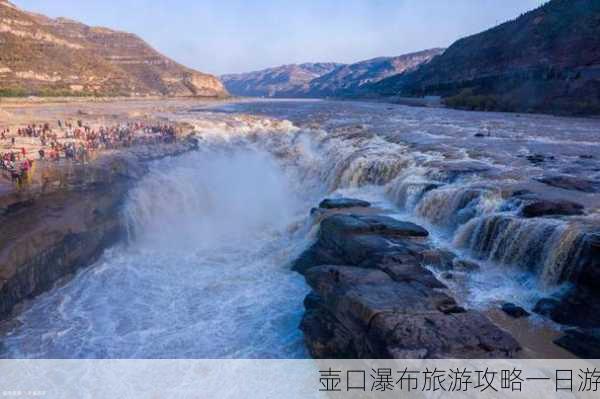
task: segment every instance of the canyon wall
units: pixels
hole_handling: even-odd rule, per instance
[[[121,206],[130,188],[148,171],[147,162],[159,158],[181,154],[196,147],[194,140],[151,147],[141,147],[111,155],[104,156],[90,163],[82,164],[57,165],[49,163],[38,165],[32,182],[28,188],[0,197],[0,226],[3,239],[0,243],[0,319],[8,316],[16,305],[49,289],[59,280],[92,263],[100,256],[103,250],[123,237],[125,228],[121,214]]]

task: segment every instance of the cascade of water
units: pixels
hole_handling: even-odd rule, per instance
[[[573,281],[577,278],[583,257],[585,245],[583,232],[578,227],[568,224],[564,224],[551,235],[549,242],[548,249],[542,269],[541,280],[548,285],[553,285],[568,281]]]
[[[548,287],[571,280],[576,272],[577,260],[582,249],[582,233],[575,227],[563,221],[551,219],[524,219],[504,214],[492,214],[478,217],[469,221],[457,231],[453,242],[457,247],[467,249],[477,256],[500,264],[513,265],[532,272],[539,276],[541,282]]]
[[[399,176],[386,187],[386,193],[393,203],[401,209],[408,211],[413,211],[416,206],[427,192],[439,187],[440,183],[434,182],[424,177],[428,169],[421,167],[410,168]]]
[[[271,158],[263,153],[246,150],[238,150],[233,153],[194,153],[159,164],[150,178],[143,179],[130,193],[124,212],[130,236],[146,245],[162,245],[166,248],[177,249],[197,247],[198,243],[216,242],[224,238],[233,239],[250,231],[263,232],[267,229],[280,229],[292,219],[295,197],[284,174]]]
[[[308,290],[301,276],[291,271],[287,265],[308,245],[303,222],[316,198],[306,201],[298,187],[293,168],[288,170],[265,151],[257,151],[249,146],[224,146],[219,151],[217,145],[209,150],[154,162],[150,171],[132,190],[124,206],[123,215],[130,231],[130,243],[112,248],[94,265],[78,274],[67,284],[39,298],[19,316],[21,323],[8,335],[2,337],[3,345],[0,357],[43,357],[143,358],[306,357],[298,325],[303,311],[302,302]]]
[[[358,187],[369,185],[386,185],[411,164],[412,160],[409,156],[403,155],[404,148],[398,145],[391,145],[380,139],[371,139],[360,147],[348,140],[337,139],[327,141],[325,150],[327,154],[325,158],[329,160],[328,164],[323,166],[329,171],[328,181],[331,189]]]
[[[499,195],[496,191],[484,188],[479,188],[467,186],[447,186],[428,191],[418,203],[415,210],[416,214],[433,224],[446,228],[453,229],[465,223],[469,220],[481,214],[490,212],[494,210],[499,206],[501,199]]]

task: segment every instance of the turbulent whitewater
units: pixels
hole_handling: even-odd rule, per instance
[[[101,260],[65,285],[36,299],[18,318],[23,324],[3,338],[4,356],[17,357],[70,358],[235,358],[306,357],[301,335],[297,328],[302,312],[302,301],[307,289],[301,277],[290,271],[287,265],[302,248],[306,234],[303,222],[308,211],[308,199],[301,194],[293,176],[278,166],[269,153],[241,145],[235,146],[222,145],[209,152],[199,152],[157,162],[150,173],[131,191],[123,210],[128,229],[128,241],[105,252]]]
[[[188,109],[164,116],[193,125],[199,145],[198,152],[154,163],[151,172],[132,189],[122,211],[128,228],[128,240],[105,252],[101,260],[62,286],[32,301],[3,336],[1,354],[6,357],[307,357],[298,326],[303,310],[302,301],[309,290],[301,277],[290,270],[290,263],[314,240],[315,228],[308,211],[323,197],[342,194],[369,200],[389,214],[422,224],[432,232],[431,242],[481,266],[480,272],[455,272],[452,281],[435,271],[467,305],[484,309],[509,300],[530,309],[541,296],[558,295],[577,279],[588,250],[587,238],[600,230],[600,160],[600,121],[528,115],[465,112],[367,103],[314,101],[255,101],[210,108]],[[524,215],[524,207],[540,200],[580,204],[567,214]]]

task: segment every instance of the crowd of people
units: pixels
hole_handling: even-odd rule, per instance
[[[32,124],[19,128],[11,134],[10,128],[0,129],[0,146],[9,148],[0,154],[0,172],[7,176],[16,184],[20,186],[30,178],[35,162],[40,161],[53,161],[57,162],[63,159],[75,162],[86,162],[92,153],[103,150],[109,150],[138,145],[148,145],[175,142],[177,130],[173,125],[162,125],[146,124],[142,122],[131,122],[113,126],[102,126],[92,127],[80,120],[74,122],[58,120],[56,129],[48,123],[40,124]],[[18,147],[17,138],[30,138],[29,142],[39,140],[37,154],[29,154],[25,146]]]

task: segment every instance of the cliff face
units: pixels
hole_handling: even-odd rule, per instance
[[[332,63],[305,63],[297,65],[295,64],[281,66],[247,73],[222,75],[221,77],[228,91],[235,95],[244,96],[271,97],[295,97],[298,93],[302,93],[308,91],[310,82],[315,79],[334,70],[342,64]]]
[[[136,35],[98,27],[92,27],[63,18],[53,19],[21,10],[5,0],[0,0],[0,93],[7,95],[25,95],[29,94],[52,95],[94,94],[103,95],[158,95],[181,96],[226,96],[227,92],[218,78],[187,68],[160,54]]]
[[[148,162],[155,159],[182,154],[195,148],[197,144],[191,140],[151,147],[138,147],[103,157],[86,165],[77,164],[63,165],[47,163],[36,169],[32,184],[26,191],[17,191],[10,195],[0,196],[0,229],[2,237],[0,244],[0,320],[9,315],[16,305],[49,289],[59,280],[94,262],[105,249],[122,238],[125,230],[120,212],[121,206],[130,188],[148,172]]]
[[[317,97],[354,95],[359,94],[365,85],[378,82],[388,77],[410,71],[425,63],[427,63],[434,57],[442,53],[444,49],[437,48],[419,52],[407,54],[395,57],[381,57],[352,64],[339,67],[333,71],[312,81],[309,90],[307,94]]]
[[[413,72],[391,77],[369,87],[369,92],[383,96],[410,96],[439,95],[446,98],[446,103],[451,106],[471,109],[544,112],[578,114],[600,114],[600,3],[596,0],[552,0],[541,7],[525,14],[516,19],[479,34],[457,41],[440,56]]]

